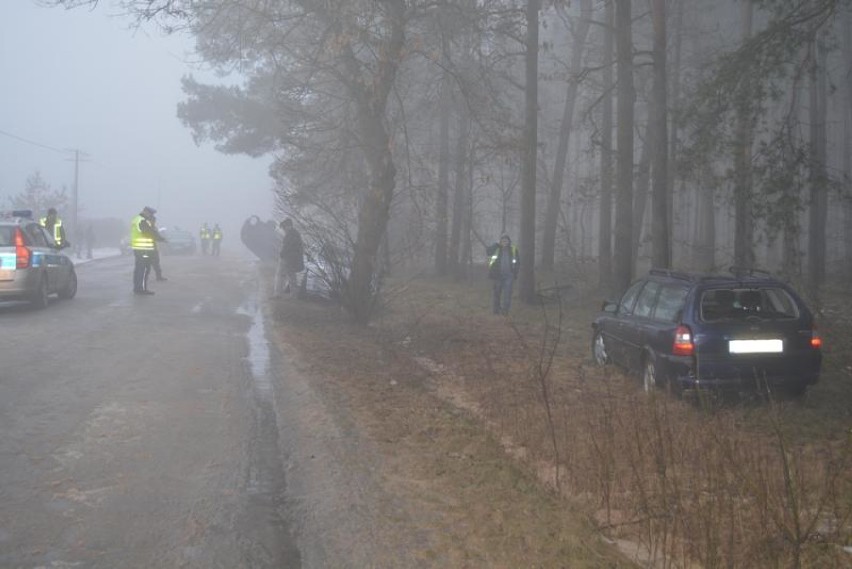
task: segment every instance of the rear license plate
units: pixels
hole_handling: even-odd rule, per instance
[[[0,269],[0,281],[7,280],[12,280],[14,275],[13,271],[9,270],[4,270]]]
[[[729,352],[739,354],[772,353],[783,353],[783,341],[780,339],[761,339],[759,340],[733,340],[729,341]]]

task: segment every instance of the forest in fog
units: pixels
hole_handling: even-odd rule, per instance
[[[199,57],[228,78],[218,85],[186,77],[178,115],[199,143],[213,143],[221,152],[272,156],[279,214],[294,217],[310,242],[347,260],[346,304],[357,320],[367,321],[379,275],[404,262],[462,278],[484,258],[484,246],[508,231],[521,250],[520,296],[530,302],[540,281],[579,261],[597,269],[601,286],[613,292],[650,267],[721,272],[731,265],[765,268],[802,282],[814,296],[831,277],[852,275],[852,202],[848,199],[852,160],[852,1],[844,0],[410,0],[124,0],[120,3],[137,23],[157,23],[169,32],[192,34]],[[43,0],[66,8],[99,4],[96,0]]]

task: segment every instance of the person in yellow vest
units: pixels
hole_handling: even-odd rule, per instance
[[[493,281],[492,298],[492,309],[494,314],[508,315],[511,303],[513,284],[519,273],[520,260],[517,246],[513,245],[508,234],[503,234],[499,242],[487,247],[486,251],[489,261],[489,278]]]
[[[220,256],[220,248],[222,237],[223,237],[221,229],[217,223],[213,226],[211,237],[212,238],[211,255],[216,256]]]
[[[202,225],[199,231],[199,237],[201,245],[201,250],[203,255],[208,255],[210,240],[211,236],[209,226],[205,221]]]
[[[146,206],[138,215],[133,218],[130,229],[130,245],[134,253],[135,261],[133,276],[133,293],[139,295],[154,295],[153,291],[149,291],[147,287],[148,276],[152,267],[153,257],[156,253],[156,242],[166,241],[158,232],[154,223],[154,216],[156,210]]]
[[[59,248],[69,247],[70,245],[66,237],[65,231],[61,220],[58,216],[57,210],[52,207],[47,210],[47,215],[41,218],[39,222],[51,235]]]

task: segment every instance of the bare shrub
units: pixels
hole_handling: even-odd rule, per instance
[[[746,406],[685,402],[662,391],[647,397],[636,380],[611,367],[599,368],[575,349],[588,332],[570,328],[579,320],[575,314],[564,315],[562,305],[550,305],[544,318],[541,307],[506,321],[473,314],[464,307],[477,303],[469,298],[443,313],[436,298],[431,296],[429,310],[417,311],[418,348],[447,365],[468,397],[474,400],[483,421],[499,440],[511,441],[511,455],[521,461],[564,499],[585,509],[601,530],[622,545],[632,544],[632,554],[647,567],[762,568],[849,567],[852,560],[842,547],[852,543],[852,439],[847,431],[835,438],[805,437],[797,433],[796,404],[770,400]],[[487,298],[481,302],[482,313],[487,311]]]

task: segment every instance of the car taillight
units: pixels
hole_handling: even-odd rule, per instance
[[[693,355],[695,349],[692,336],[691,331],[687,326],[679,325],[675,331],[674,340],[672,348],[673,355],[688,356]]]
[[[817,349],[821,349],[822,343],[822,339],[817,330],[816,325],[814,325],[812,329],[811,334],[810,344],[812,348]]]
[[[16,228],[15,237],[16,259],[16,269],[25,269],[30,267],[31,259],[31,252],[29,248],[25,246],[22,232],[20,228]]]

